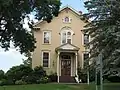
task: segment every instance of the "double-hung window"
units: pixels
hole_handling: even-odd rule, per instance
[[[44,31],[43,34],[43,44],[50,44],[51,42],[51,32],[49,31]]]
[[[89,35],[88,34],[84,34],[84,45],[88,44],[89,42]]]
[[[69,43],[71,44],[72,42],[72,35],[70,31],[65,31],[61,33],[61,40],[62,44]]]
[[[44,51],[42,53],[43,65],[43,67],[49,67],[50,57],[50,52]]]

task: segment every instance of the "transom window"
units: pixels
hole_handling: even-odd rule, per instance
[[[51,36],[51,32],[49,31],[44,31],[43,34],[43,43],[46,44],[50,44],[51,40],[50,42]]]
[[[72,39],[73,31],[69,28],[63,28],[63,30],[61,32],[61,44],[69,43],[72,44]]]
[[[43,67],[49,67],[50,54],[49,52],[44,52],[42,53],[43,59]]]
[[[71,59],[71,56],[69,55],[63,55],[60,57],[64,60],[65,59]]]

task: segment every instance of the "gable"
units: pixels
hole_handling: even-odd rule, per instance
[[[79,48],[78,47],[68,43],[64,44],[56,48],[56,50],[79,50]]]
[[[84,20],[82,14],[82,12],[79,12],[74,9],[73,8],[69,6],[66,6],[60,9],[57,19],[58,18],[59,18],[60,13],[61,14],[64,14],[65,11],[65,13],[70,12],[69,14],[74,14],[74,16],[75,16],[85,22],[86,22],[87,19]],[[37,27],[38,26],[42,23],[44,23],[44,24],[48,22],[41,20],[39,21],[33,25],[33,27]],[[57,18],[55,17],[54,16],[51,22],[53,21],[53,19]]]

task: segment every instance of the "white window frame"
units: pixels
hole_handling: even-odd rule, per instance
[[[51,44],[51,31],[43,31],[43,33],[42,44]],[[49,43],[44,43],[44,33],[47,32],[50,34]]]
[[[72,19],[68,16],[66,16],[62,19],[63,21],[63,23],[67,23],[71,23]],[[69,19],[69,21],[67,22],[65,20],[66,17],[70,18]]]
[[[85,33],[82,33],[82,45],[86,45],[84,43],[84,35]],[[88,33],[89,36],[89,43],[90,41],[90,35]],[[86,33],[86,34],[87,34],[87,33]]]
[[[43,68],[50,68],[50,57],[51,59],[50,55],[50,51],[43,50],[42,53],[42,64]],[[48,63],[48,67],[44,67],[43,64],[43,53],[48,53],[49,55]]]
[[[66,44],[67,42],[67,38],[68,40],[67,35],[67,33],[70,32],[71,34],[71,44],[72,44],[73,32],[74,31],[68,30],[65,30],[61,31],[61,45],[65,43],[62,43],[62,39],[64,31],[66,34]]]

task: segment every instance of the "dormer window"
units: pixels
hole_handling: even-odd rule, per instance
[[[71,18],[67,16],[63,19],[64,24],[65,23],[70,23],[71,22]]]

